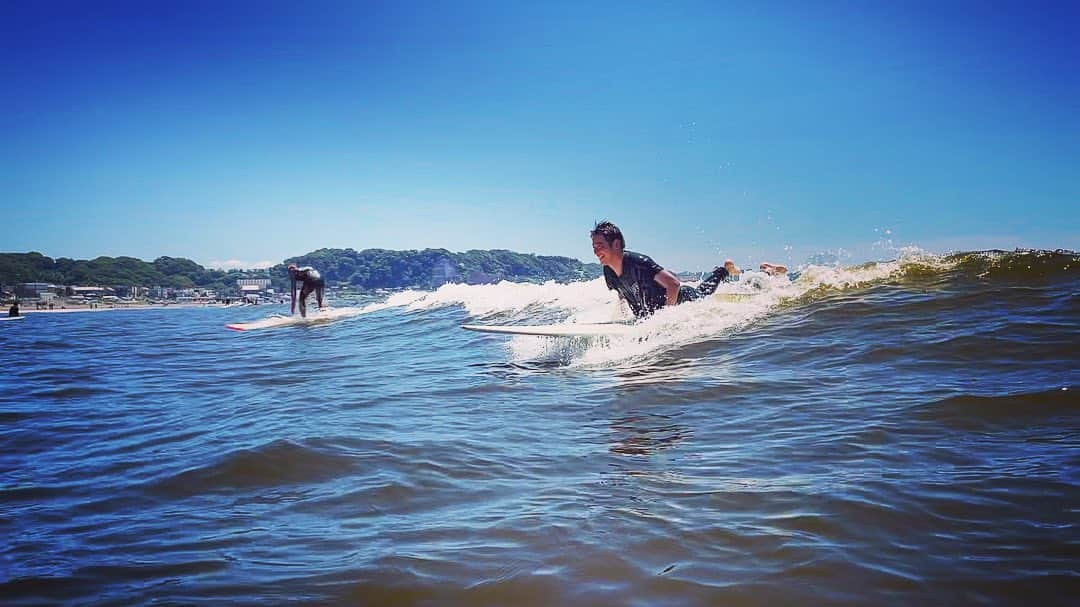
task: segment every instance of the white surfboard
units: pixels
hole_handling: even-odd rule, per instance
[[[321,312],[309,312],[307,319],[298,315],[290,316],[276,314],[266,318],[248,322],[230,323],[224,326],[229,329],[239,331],[244,331],[302,325],[312,325],[325,323],[356,315],[359,311],[354,308],[327,309]]]
[[[462,325],[463,329],[480,332],[503,334],[552,337],[588,337],[625,335],[633,331],[633,325],[613,323],[596,324],[576,323],[565,323],[550,325]]]
[[[735,292],[718,292],[713,295],[713,297],[718,300],[733,303],[748,301],[756,297],[759,293]]]
[[[11,320],[21,320],[25,318],[24,314],[19,316],[0,316],[0,320],[6,321]]]

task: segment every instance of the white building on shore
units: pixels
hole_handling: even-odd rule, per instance
[[[251,303],[258,303],[261,298],[270,298],[274,293],[271,287],[271,279],[267,278],[244,278],[236,280],[237,288],[244,301]]]

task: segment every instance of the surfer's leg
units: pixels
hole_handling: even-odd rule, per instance
[[[316,294],[318,306],[321,312],[324,308],[324,294],[325,282],[321,280],[316,287]]]
[[[681,285],[678,294],[677,304],[680,304],[699,299],[701,296],[698,290],[688,285]]]
[[[698,292],[703,296],[711,295],[718,287],[721,282],[738,279],[742,271],[730,260],[726,260],[723,267],[716,266],[711,275],[704,279],[698,287]]]
[[[302,318],[306,318],[306,307],[307,309],[306,301],[307,297],[311,294],[311,289],[305,284],[301,289],[299,296],[299,307]]]
[[[715,292],[719,284],[725,280],[729,275],[728,270],[723,267],[716,267],[710,276],[706,277],[699,285],[697,289],[700,295],[705,296],[710,295]]]

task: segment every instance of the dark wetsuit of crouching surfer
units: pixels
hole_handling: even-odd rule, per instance
[[[296,313],[297,295],[297,282],[302,283],[299,295],[299,305],[301,317],[306,317],[306,299],[314,290],[316,294],[317,302],[320,310],[324,309],[324,294],[325,282],[318,271],[311,267],[298,267],[294,264],[289,264],[288,269],[291,281],[291,314]]]
[[[594,253],[602,265],[606,284],[609,289],[617,291],[621,299],[627,303],[636,317],[641,318],[649,315],[666,305],[674,305],[698,299],[714,292],[719,284],[733,274],[737,274],[738,270],[730,260],[722,267],[715,268],[711,275],[704,279],[697,288],[682,284],[673,273],[663,268],[646,255],[624,250],[625,241],[620,229],[611,222],[603,221],[596,224],[591,233]]]

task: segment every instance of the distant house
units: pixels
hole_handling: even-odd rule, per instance
[[[252,286],[257,287],[256,291],[267,291],[270,287],[271,283],[271,279],[267,278],[243,278],[236,281],[238,290],[244,291],[243,287],[248,287]]]
[[[271,283],[271,279],[267,278],[245,278],[236,280],[237,289],[244,300],[250,303],[258,303],[260,299],[270,295],[274,292],[270,287]]]
[[[264,293],[260,287],[256,285],[244,285],[239,287],[239,290],[242,298],[249,303],[258,303],[260,298]]]
[[[136,286],[114,286],[113,289],[117,296],[123,298],[132,298],[132,299],[147,295],[149,291],[148,288]]]
[[[34,283],[21,283],[15,286],[16,295],[20,298],[35,299],[40,299],[43,293],[50,293],[55,287],[55,285],[48,283],[32,282]]]
[[[446,257],[442,257],[432,265],[432,282],[433,286],[437,287],[447,283],[458,282],[460,279],[460,273],[453,263]]]
[[[90,299],[97,298],[101,298],[107,295],[116,295],[114,289],[108,287],[88,286],[74,286],[68,288],[68,291],[72,293],[72,295]]]

